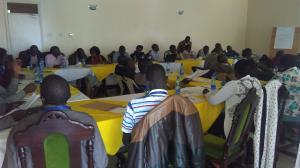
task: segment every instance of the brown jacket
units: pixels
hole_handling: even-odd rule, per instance
[[[199,168],[204,167],[203,137],[200,118],[197,110],[193,104],[186,98],[175,95],[169,97],[145,116],[133,129],[132,139],[129,150],[129,156],[128,167],[137,168],[142,168],[147,167],[154,168],[164,168],[171,164],[176,167],[185,168]]]

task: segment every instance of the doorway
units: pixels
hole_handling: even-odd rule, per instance
[[[13,3],[9,3],[7,4],[8,10],[8,27],[10,42],[10,52],[14,57],[18,57],[19,53],[20,52],[27,49],[32,45],[37,45],[41,50],[42,44],[41,29],[40,20],[38,12],[38,5],[36,4],[29,4]]]

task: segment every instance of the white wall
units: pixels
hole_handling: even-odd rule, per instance
[[[140,44],[144,45],[147,53],[152,43],[158,43],[162,51],[166,50],[170,44],[176,44],[187,35],[192,36],[193,45],[193,49],[197,50],[207,43],[213,47],[215,42],[220,42],[225,45],[229,44],[239,50],[245,46],[245,39],[247,19],[247,12],[248,0],[162,0],[70,0],[10,0],[8,1],[29,2],[40,2],[40,7],[42,26],[42,30],[44,49],[48,50],[51,45],[59,45],[64,53],[69,54],[79,47],[88,49],[93,45],[99,46],[104,55],[118,48],[119,45],[124,44],[130,52],[133,51],[136,45]],[[98,4],[98,9],[91,12],[88,8],[89,3],[93,3]],[[185,11],[183,15],[179,16],[176,11],[182,9]],[[68,33],[75,33],[73,38],[68,38]]]
[[[230,44],[239,49],[244,47],[247,15],[247,0],[190,0],[188,1],[176,0],[104,0],[100,1],[74,0],[41,0],[41,4],[44,45],[46,49],[52,45],[56,44],[63,48],[65,53],[69,54],[78,47],[82,47],[87,49],[93,45],[98,45],[105,55],[115,49],[121,44],[125,44],[128,50],[132,51],[137,44],[142,44],[148,49],[152,43],[158,43],[163,51],[171,44],[176,44],[187,35],[192,36],[193,46],[195,50],[200,48],[205,44],[213,45],[215,42],[219,41],[225,44]],[[89,1],[98,4],[98,9],[95,11],[88,10]],[[179,9],[185,10],[184,14],[180,16],[175,12]],[[68,38],[68,33],[75,33],[73,38]]]
[[[6,26],[6,22],[5,15],[6,9],[5,11],[6,7],[4,1],[5,0],[0,0],[0,48],[6,48],[6,49],[8,48],[7,41]]]
[[[265,53],[269,54],[270,43],[272,31],[273,26],[300,26],[300,0],[249,0],[248,11],[247,33],[246,40],[246,46],[253,48],[254,51],[260,53]]]

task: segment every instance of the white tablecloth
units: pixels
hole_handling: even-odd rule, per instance
[[[180,71],[181,63],[160,63],[160,65],[162,65],[167,73],[179,73]]]
[[[63,69],[59,69],[54,72],[54,74],[58,75],[62,77],[68,81],[68,82],[73,81],[84,78],[85,77],[89,75],[93,75],[93,73],[91,69],[89,68],[78,67],[74,66],[70,66],[70,67]]]

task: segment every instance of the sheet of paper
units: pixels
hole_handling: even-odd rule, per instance
[[[186,77],[190,79],[195,79],[209,72],[209,70],[198,70],[192,74],[188,76]]]
[[[277,27],[277,29],[275,39],[274,49],[292,49],[293,47],[294,37],[295,31],[295,27]]]
[[[199,87],[189,87],[181,89],[181,94],[188,96],[198,96],[203,94],[203,90],[206,88],[201,86]]]
[[[26,102],[14,109],[4,115],[0,116],[0,119],[12,114],[13,113],[20,110],[26,110],[32,107],[33,104],[39,99],[40,95],[35,93],[33,93],[31,97],[27,100],[26,101]]]

